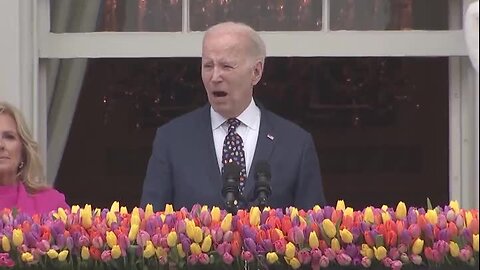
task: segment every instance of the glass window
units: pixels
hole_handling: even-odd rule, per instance
[[[331,6],[330,23],[332,30],[430,30],[448,30],[448,0],[333,0],[329,2]]]
[[[281,57],[267,59],[264,76],[254,91],[258,103],[307,129],[314,137],[319,157],[328,204],[335,205],[337,199],[344,199],[355,208],[384,204],[395,205],[401,200],[410,205],[425,205],[427,195],[435,205],[448,204],[449,192],[449,155],[448,58],[402,58],[386,57],[378,58]],[[64,192],[70,203],[81,204],[90,203],[98,207],[109,207],[112,201],[119,199],[129,207],[138,206],[144,177],[156,127],[207,102],[200,76],[200,58],[147,58],[143,59],[90,59],[85,70],[83,82],[65,151],[56,181],[57,187]],[[61,60],[61,64],[72,60]],[[63,78],[55,78],[59,83]]]

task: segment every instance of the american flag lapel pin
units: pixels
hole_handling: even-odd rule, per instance
[[[274,136],[270,134],[267,134],[267,138],[268,138],[273,141],[274,140]]]

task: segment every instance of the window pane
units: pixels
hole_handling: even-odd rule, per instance
[[[51,31],[56,33],[71,32],[81,32],[114,31],[119,32],[126,31],[130,32],[139,31],[174,32],[182,31],[182,0],[110,0],[96,1],[74,0],[50,0],[51,14]]]
[[[448,30],[448,0],[330,0],[331,9],[330,24],[332,30],[409,30],[413,29],[430,30]]]
[[[284,58],[267,58],[264,75],[255,91],[256,99],[267,108],[295,122],[310,132],[314,137],[320,162],[328,204],[335,205],[337,199],[343,199],[356,208],[382,204],[395,205],[401,200],[410,205],[424,205],[428,196],[435,205],[448,204],[449,188],[449,165],[448,58]],[[139,204],[142,184],[156,128],[173,118],[205,104],[206,98],[200,76],[200,59],[196,58],[142,59],[89,59],[69,135],[56,183],[58,188],[65,192],[69,203],[82,204],[91,203],[99,207],[107,207],[116,199],[131,207]],[[56,81],[68,85],[64,80],[76,77],[73,73],[62,75],[60,71]],[[70,64],[76,60],[61,60],[60,66]],[[57,89],[61,96],[67,89]],[[116,192],[110,192],[114,185]]]
[[[322,1],[304,0],[220,0],[190,0],[190,22],[192,31],[203,31],[214,24],[225,21],[232,21],[243,22],[251,26],[257,30],[272,31],[317,30],[321,30],[322,14]]]

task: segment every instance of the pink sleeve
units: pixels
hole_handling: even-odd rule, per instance
[[[65,209],[69,209],[70,208],[68,204],[66,202],[64,194],[52,188],[50,188],[36,194],[36,207],[38,212],[48,212],[53,210],[57,210],[60,206],[61,207]]]

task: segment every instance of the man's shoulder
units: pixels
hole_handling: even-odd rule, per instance
[[[297,124],[271,111],[263,109],[261,113],[265,115],[267,121],[270,122],[274,129],[283,133],[290,134],[293,136],[304,136],[309,135],[309,132]]]
[[[189,128],[190,127],[195,128],[199,123],[203,123],[208,120],[208,109],[204,106],[201,107],[172,119],[168,122],[158,128],[160,130],[172,130]]]

